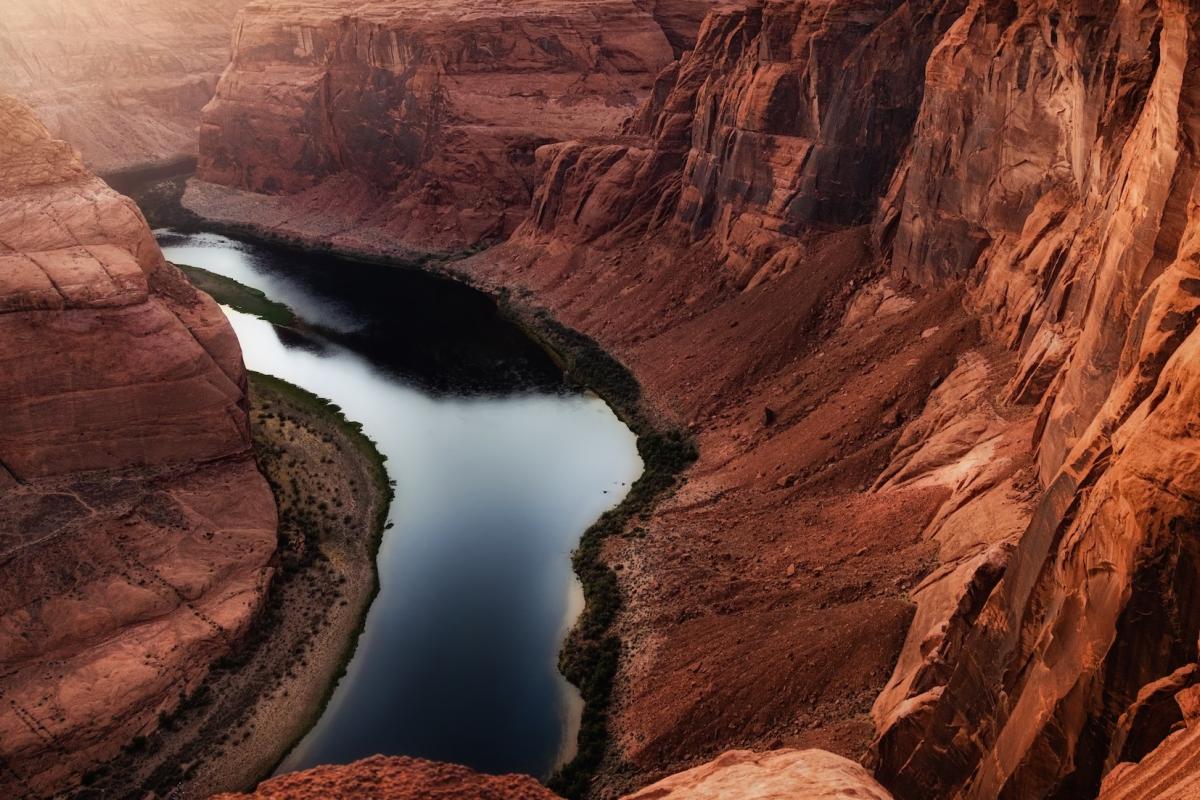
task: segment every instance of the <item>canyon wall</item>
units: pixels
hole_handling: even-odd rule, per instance
[[[137,207],[91,175],[69,145],[52,137],[27,106],[0,95],[0,419],[0,696],[0,795],[35,798],[68,788],[92,765],[111,757],[135,736],[149,732],[204,677],[210,663],[230,650],[263,600],[275,544],[275,504],[251,454],[245,395],[246,377],[237,340],[218,306],[165,262]]]
[[[504,238],[524,215],[534,180],[534,151],[550,141],[616,131],[693,31],[708,4],[702,0],[638,3],[632,0],[471,2],[378,0],[353,5],[309,0],[300,3],[251,3],[236,21],[233,59],[204,115],[198,184],[187,202],[204,213],[336,241],[342,232],[368,242],[400,242],[422,250],[454,250]]]
[[[828,352],[849,327],[860,341],[885,315],[918,313],[924,298],[951,292],[978,326],[980,340],[962,339],[942,353],[954,359],[892,442],[892,451],[855,508],[892,502],[919,516],[919,539],[934,548],[936,566],[906,593],[916,611],[895,670],[874,704],[874,763],[882,780],[901,797],[1093,797],[1110,770],[1114,785],[1160,785],[1190,772],[1147,758],[1146,777],[1130,766],[1190,719],[1183,685],[1168,679],[1195,663],[1200,620],[1195,615],[1195,453],[1196,199],[1198,13],[1195,3],[1114,3],[978,2],[894,8],[876,24],[838,28],[839,19],[868,24],[869,6],[838,3],[768,3],[710,13],[696,49],[668,71],[621,141],[564,143],[539,150],[542,179],[529,220],[494,258],[510,260],[503,280],[525,281],[571,320],[605,335],[640,365],[639,351],[662,346],[669,325],[709,313],[732,288],[741,296],[785,292],[776,313],[804,316],[812,286],[839,281],[851,293],[840,323],[815,337]],[[814,259],[828,228],[871,219],[869,207],[882,194],[872,225],[878,268],[828,275],[837,258]],[[838,127],[835,98],[807,117],[781,88],[796,79],[819,102],[821,83],[800,55],[820,46],[825,30],[834,41],[837,98],[848,97],[855,124]],[[667,312],[671,321],[632,343],[584,306],[605,290]],[[682,263],[722,276],[667,299],[659,288]],[[763,399],[772,433],[758,447],[783,438],[777,400]],[[1192,741],[1179,732],[1162,745],[1179,759]],[[758,334],[756,357],[778,359],[777,343]],[[727,493],[702,460],[692,478]],[[744,442],[718,441],[728,471]],[[710,329],[705,341],[729,358],[727,337]],[[927,513],[914,498],[921,488],[941,494]],[[846,157],[860,141],[873,145],[872,159]],[[708,392],[723,368],[686,386]],[[788,368],[806,375],[812,362],[802,353]],[[817,435],[845,435],[845,416]],[[651,385],[672,367],[645,367]],[[791,57],[778,60],[775,42],[789,42]],[[664,239],[675,255],[652,256]],[[636,732],[638,711],[620,722]],[[903,20],[905,35],[884,35]],[[636,261],[621,253],[638,242]],[[804,288],[791,276],[806,269]]]
[[[86,164],[96,172],[107,173],[196,156],[200,109],[211,99],[218,75],[228,62],[232,19],[245,0],[6,0],[0,23],[0,90],[24,98],[55,135],[81,150]]]
[[[364,215],[359,197],[395,197],[398,180],[381,196],[340,143],[392,84],[356,66],[353,116],[334,125],[327,63],[281,67],[288,46],[301,60],[358,50],[363,38],[305,37],[315,5],[282,10],[265,61],[243,77],[236,60],[205,135],[205,171],[225,183],[292,194],[268,226],[302,238],[386,250],[391,239],[441,245],[485,240],[514,226],[524,196],[533,206],[508,242],[460,265],[476,280],[513,290],[602,342],[635,370],[649,405],[696,435],[702,456],[676,494],[627,536],[606,546],[626,599],[616,629],[625,646],[611,717],[615,743],[593,793],[609,797],[732,748],[822,747],[868,761],[897,797],[1152,797],[1157,787],[1194,781],[1197,557],[1196,322],[1200,320],[1196,196],[1200,7],[1191,0],[911,0],[771,0],[713,7],[688,51],[663,31],[655,52],[677,55],[650,83],[650,57],[633,70],[648,96],[626,122],[524,138],[522,186],[474,220],[460,190],[412,205],[392,224],[390,201]],[[301,144],[240,160],[234,119]],[[241,81],[274,101],[267,112],[222,109]],[[427,123],[438,104],[404,93],[392,103]],[[439,123],[410,136],[416,154],[455,127]],[[495,168],[506,186],[513,158],[478,167],[475,177]],[[409,175],[388,160],[381,175]]]

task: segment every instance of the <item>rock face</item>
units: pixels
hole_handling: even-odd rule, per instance
[[[722,6],[706,18],[695,49],[659,76],[652,99],[626,129],[635,137],[597,145],[569,143],[538,151],[542,179],[527,233],[571,231],[582,241],[644,229],[670,217],[694,239],[713,238],[727,264],[742,270],[761,265],[802,231],[816,223],[855,224],[870,220],[878,197],[899,160],[922,98],[924,64],[935,42],[962,10],[963,0],[881,1],[864,3],[820,2],[765,2]]]
[[[246,0],[66,0],[57,3],[40,0],[7,0],[0,22],[0,87],[27,100],[55,135],[80,149],[89,168],[104,173],[196,156],[200,109],[211,99],[218,75],[228,62],[232,18]]]
[[[696,47],[659,72],[647,99],[617,135],[582,137],[537,148],[532,210],[509,242],[463,265],[479,280],[528,289],[564,321],[595,336],[636,370],[649,401],[695,431],[702,453],[685,486],[632,538],[608,546],[627,600],[616,628],[626,645],[612,716],[618,754],[638,784],[733,747],[822,747],[859,757],[872,735],[875,776],[900,798],[1046,798],[1149,795],[1170,783],[1189,788],[1197,773],[1191,681],[1198,663],[1200,556],[1193,532],[1200,520],[1200,338],[1200,189],[1200,5],[1194,1],[780,0],[714,7],[699,30]],[[290,154],[303,188],[334,164],[326,145]],[[304,135],[327,142],[325,117],[294,114]],[[608,775],[597,794],[617,795],[623,779]]]
[[[869,775],[860,764],[820,750],[779,750],[761,754],[744,751],[730,751],[709,763],[665,779],[629,796],[626,800],[733,800],[741,798],[759,800],[790,800],[794,798],[809,800],[891,800],[891,795]]]
[[[556,800],[557,796],[528,776],[483,776],[461,766],[433,762],[413,758],[376,756],[343,766],[326,766],[274,778],[264,782],[252,793],[216,795],[212,800],[357,800],[368,797],[374,800]]]
[[[237,341],[218,307],[165,262],[138,209],[88,172],[68,145],[53,139],[25,105],[0,96],[0,419],[0,696],[1,795],[37,797],[70,787],[90,765],[111,756],[135,736],[153,729],[157,715],[171,710],[236,640],[262,601],[275,545],[275,509],[272,495],[252,460],[245,404],[245,374]]]
[[[1196,321],[1200,318],[1197,263],[1196,161],[1200,5],[1109,2],[1100,14],[1091,4],[1059,3],[1051,14],[1038,2],[974,3],[930,59],[926,94],[909,161],[898,175],[879,230],[899,272],[924,286],[964,282],[966,304],[983,320],[990,338],[1014,349],[1020,360],[1003,394],[1008,401],[1040,404],[1033,441],[1044,492],[1005,572],[960,643],[942,652],[942,677],[881,717],[880,774],[899,796],[1010,797],[1057,797],[1094,795],[1106,770],[1122,758],[1120,719],[1137,708],[1139,691],[1197,660],[1196,543],[1191,533],[1197,517]]]
[[[529,205],[535,148],[550,141],[615,131],[651,87],[655,75],[668,64],[708,4],[697,0],[652,3],[648,9],[630,0],[600,0],[562,3],[551,0],[474,0],[470,2],[389,0],[345,4],[329,0],[290,3],[252,2],[237,19],[232,61],[203,117],[199,178],[216,185],[268,195],[265,210],[244,209],[248,221],[325,238],[351,228],[357,237],[398,239],[417,249],[457,249],[506,236]],[[238,196],[209,187],[193,191],[189,202],[217,214]]]

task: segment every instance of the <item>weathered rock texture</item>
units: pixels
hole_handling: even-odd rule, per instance
[[[237,18],[232,62],[204,116],[199,177],[209,183],[272,196],[259,202],[203,184],[194,189],[188,202],[201,211],[229,215],[282,231],[315,234],[334,240],[349,228],[348,238],[398,239],[417,249],[457,249],[506,236],[526,212],[533,180],[534,150],[546,142],[616,130],[650,88],[656,75],[690,35],[708,3],[698,0],[638,4],[632,0],[540,1],[377,0],[348,4],[325,0],[299,0],[293,3],[255,2]]]
[[[1198,514],[1197,321],[1200,317],[1196,203],[1200,6],[1195,3],[974,3],[934,53],[911,153],[885,205],[879,232],[899,273],[926,287],[962,282],[967,306],[983,321],[988,337],[1015,350],[1020,360],[1000,399],[1040,405],[1032,441],[1044,492],[996,590],[977,608],[973,627],[941,650],[939,676],[912,690],[903,704],[881,709],[880,773],[901,797],[1070,797],[1095,794],[1105,770],[1122,757],[1119,719],[1134,711],[1140,690],[1197,660],[1196,525]]]
[[[6,0],[0,20],[0,88],[27,100],[55,135],[80,149],[89,168],[102,173],[150,165],[196,155],[200,109],[211,99],[219,74],[228,62],[232,21],[243,0]]]
[[[573,322],[596,331],[643,371],[653,392],[671,384],[674,325],[723,355],[721,367],[698,365],[666,396],[675,408],[712,407],[717,418],[699,422],[705,451],[686,499],[701,505],[701,486],[746,517],[749,507],[730,486],[731,470],[752,442],[762,464],[773,450],[782,464],[812,448],[789,441],[789,406],[798,401],[814,436],[854,443],[859,410],[883,415],[864,427],[879,434],[904,421],[867,493],[838,500],[858,510],[855,529],[869,528],[864,509],[892,503],[906,508],[937,566],[908,592],[917,609],[895,670],[874,705],[878,775],[901,797],[1068,797],[1093,795],[1113,765],[1149,753],[1179,718],[1141,710],[1138,693],[1195,662],[1200,619],[1195,609],[1196,440],[1197,204],[1197,5],[1190,3],[1044,3],[1030,2],[943,4],[764,3],[710,13],[696,49],[669,71],[622,141],[557,145],[538,152],[543,175],[530,220],[494,258],[504,280],[523,280]],[[659,721],[724,720],[715,708],[694,714],[706,691],[745,703],[747,663],[734,658],[716,672],[697,664],[690,683],[660,677],[686,668],[677,655],[730,647],[715,636],[686,641],[695,622],[653,623],[680,601],[637,585],[636,572],[625,579],[651,636],[633,649],[618,717],[624,755],[639,763]],[[921,318],[930,299],[946,291],[957,296],[982,336],[942,340],[934,387],[915,414],[867,404],[875,393],[894,402],[879,374],[898,339],[879,336],[890,317]],[[790,399],[818,363],[801,342],[783,344],[752,323],[727,336],[714,309],[755,304],[799,333],[814,292],[855,293],[840,319],[807,341],[838,360],[832,393],[848,412],[822,422],[829,383],[800,401]],[[861,221],[882,189],[874,234],[883,270],[857,270],[822,248],[821,226]],[[841,68],[816,130],[783,90],[793,78],[819,101],[822,85],[802,55],[821,41]],[[717,437],[729,423],[722,399],[745,391],[748,377],[753,388],[734,405],[763,418],[767,433]],[[594,304],[607,291],[632,308],[655,308],[668,323],[636,324],[623,310]],[[766,644],[742,610],[737,625],[748,657]],[[863,364],[839,347],[889,341]],[[858,125],[836,126],[838,98],[849,95]],[[726,381],[741,346],[757,370]],[[875,144],[874,159],[844,158],[860,141]],[[812,481],[802,467],[776,485],[804,487]],[[846,522],[809,527],[825,543]],[[685,523],[666,509],[659,514],[698,533],[714,521]],[[951,316],[919,333],[939,341]],[[727,613],[734,601],[713,599],[710,614]],[[680,405],[680,391],[714,396]],[[751,497],[775,478],[763,469]],[[762,122],[778,110],[791,125]],[[933,366],[930,352],[904,362]],[[861,438],[850,459],[869,456]],[[804,686],[803,669],[785,673]],[[688,711],[670,711],[681,694]]]
[[[0,686],[0,795],[33,798],[71,786],[90,765],[111,756],[136,735],[150,730],[206,674],[210,662],[227,652],[262,601],[275,545],[275,503],[251,456],[240,348],[220,309],[165,262],[138,209],[88,172],[68,145],[53,139],[25,105],[0,96],[0,420]]]
[[[615,754],[596,794],[607,796],[734,747],[822,747],[859,757],[873,735],[876,776],[901,798],[1068,798],[1123,791],[1129,796],[1196,780],[1191,694],[1199,630],[1200,446],[1200,196],[1200,5],[1193,0],[925,0],[774,0],[713,8],[694,47],[660,73],[648,98],[619,133],[539,147],[531,213],[509,242],[465,264],[479,280],[518,287],[618,353],[641,378],[648,400],[695,431],[702,453],[685,486],[636,535],[608,545],[627,600],[617,629],[626,645],[614,708]]]
[[[665,779],[629,796],[626,800],[794,800],[799,797],[808,800],[891,800],[891,795],[869,775],[861,765],[842,757],[818,750],[780,750],[767,753],[730,751],[711,762]]]
[[[461,766],[403,757],[374,756],[345,766],[325,766],[277,777],[262,783],[250,794],[219,794],[211,800],[359,800],[363,798],[374,800],[557,800],[557,796],[530,777],[514,775],[494,776],[481,775]]]

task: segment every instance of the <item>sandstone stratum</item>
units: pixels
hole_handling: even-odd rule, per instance
[[[657,74],[693,36],[710,2],[699,0],[642,3],[631,0],[377,0],[349,3],[332,0],[306,0],[294,3],[252,2],[237,16],[231,62],[202,118],[199,178],[207,184],[193,185],[187,204],[207,216],[247,219],[283,233],[318,234],[323,241],[346,247],[455,251],[505,238],[523,217],[534,183],[534,153],[542,144],[576,137],[615,133],[653,86]]]
[[[1190,2],[787,1],[718,5],[705,17],[694,46],[660,73],[649,96],[615,136],[586,135],[537,148],[532,208],[508,242],[462,265],[479,282],[523,289],[567,323],[594,335],[635,370],[650,400],[695,430],[702,456],[682,490],[655,513],[644,538],[611,544],[627,600],[618,628],[626,645],[613,718],[615,771],[599,785],[603,796],[733,748],[822,747],[864,760],[899,798],[1096,796],[1154,796],[1155,781],[1183,781],[1192,715],[1184,686],[1168,679],[1198,659],[1195,586],[1196,414],[1196,85],[1200,7]]]
[[[274,500],[252,457],[246,407],[246,377],[237,340],[216,303],[190,286],[163,258],[137,207],[90,174],[69,146],[53,138],[24,104],[0,95],[0,448],[0,796],[38,798],[77,784],[82,773],[113,756],[137,736],[150,731],[204,677],[211,662],[227,653],[262,601],[276,544]]]

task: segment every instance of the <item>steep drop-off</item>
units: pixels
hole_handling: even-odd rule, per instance
[[[646,522],[606,546],[625,597],[617,628],[625,647],[610,724],[616,741],[594,793],[609,796],[732,748],[823,747],[867,760],[899,798],[1092,797],[1142,797],[1196,780],[1195,699],[1200,485],[1196,323],[1200,318],[1198,164],[1200,8],[1194,1],[773,0],[715,7],[699,29],[696,47],[665,68],[620,134],[551,143],[536,150],[532,209],[508,242],[461,265],[464,271],[593,335],[635,370],[649,404],[695,431],[702,455],[685,485]],[[329,240],[316,223],[288,219],[287,232]],[[341,241],[362,244],[353,226]],[[360,82],[364,96],[387,94]]]
[[[29,102],[53,134],[80,149],[89,168],[102,174],[196,156],[200,110],[211,99],[219,74],[228,62],[231,24],[235,14],[246,0],[73,0],[54,2],[43,0],[6,0],[0,19],[0,88]]]
[[[696,0],[639,4],[632,0],[417,2],[413,0],[376,0],[348,5],[330,0],[250,4],[236,20],[233,60],[204,114],[199,178],[187,202],[203,214],[321,238],[346,247],[376,246],[431,250],[457,250],[506,237],[524,215],[532,188],[534,150],[547,142],[614,131],[649,91],[657,72],[673,59],[673,44],[688,40],[709,2]]]
[[[37,798],[70,786],[90,767],[149,729],[202,679],[210,662],[226,653],[261,604],[275,547],[276,505],[251,456],[245,394],[246,378],[237,341],[219,308],[165,262],[137,207],[90,174],[67,144],[53,139],[25,104],[0,95],[0,420],[0,765],[0,795]]]
[[[975,626],[941,648],[939,673],[897,707],[881,713],[880,772],[902,797],[938,795],[978,798],[1090,796],[1116,762],[1141,759],[1171,728],[1140,724],[1139,692],[1197,660],[1197,494],[1196,323],[1200,316],[1196,210],[1200,34],[1200,5],[1187,2],[1036,3],[974,4],[930,60],[926,97],[909,159],[885,205],[880,230],[897,272],[926,287],[962,282],[966,305],[982,320],[989,338],[1014,350],[1020,360],[998,401],[1039,404],[1032,442],[1044,491],[996,589],[977,605]]]

